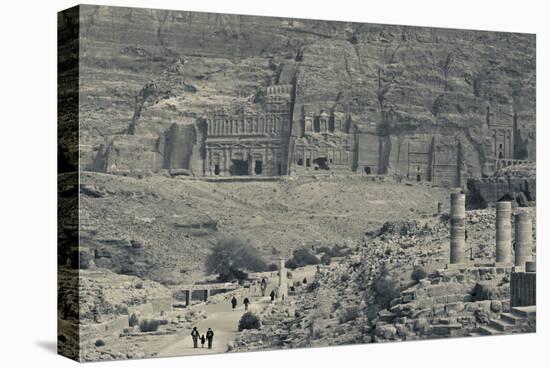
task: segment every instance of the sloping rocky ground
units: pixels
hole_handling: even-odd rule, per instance
[[[431,217],[436,210],[438,201],[445,202],[448,191],[423,185],[404,185],[387,180],[383,182],[371,182],[364,178],[350,176],[317,178],[313,177],[289,178],[271,182],[235,182],[213,183],[197,180],[159,176],[139,178],[90,173],[83,173],[80,199],[81,246],[89,251],[97,266],[109,268],[118,273],[133,275],[166,283],[185,283],[204,278],[204,261],[212,244],[222,238],[237,237],[250,241],[271,262],[289,249],[311,244],[331,244],[352,242],[363,235],[366,229],[374,229],[392,218],[406,220],[414,218]]]
[[[246,331],[235,343],[234,350],[250,350],[270,348],[290,348],[376,342],[477,335],[478,328],[497,318],[500,313],[509,310],[509,294],[510,268],[494,267],[494,210],[467,211],[467,223],[469,243],[474,248],[472,265],[464,270],[444,269],[448,261],[448,225],[445,215],[427,220],[423,223],[416,221],[387,222],[375,233],[369,233],[356,249],[356,254],[328,267],[323,267],[318,271],[315,286],[301,288],[290,297],[289,303],[269,309],[260,316],[265,320],[260,331]],[[398,288],[388,308],[375,306],[377,302],[374,281],[379,278],[382,268],[387,270],[387,276]],[[419,265],[426,270],[425,278],[414,280],[410,277],[414,267]]]
[[[59,273],[59,317],[58,348],[82,361],[91,361],[153,357],[167,342],[166,336],[178,333],[186,334],[197,320],[205,317],[205,313],[195,309],[172,308],[173,301],[172,290],[154,281],[144,280],[134,276],[116,274],[107,269],[93,266],[88,270],[77,270],[61,267]],[[141,331],[139,323],[144,320],[164,320],[156,331]],[[72,342],[80,343],[80,354],[76,356],[76,349]],[[131,317],[136,317],[138,325],[129,325]],[[79,284],[74,284],[77,278]],[[77,331],[79,336],[74,335]]]

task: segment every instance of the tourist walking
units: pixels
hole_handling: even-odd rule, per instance
[[[204,348],[204,345],[206,341],[205,335],[203,334],[200,338],[201,344],[201,348]]]
[[[243,301],[243,303],[245,307],[245,311],[249,310],[248,309],[249,303],[250,305],[250,300],[247,298],[246,297]]]
[[[208,342],[208,349],[212,349],[212,345],[214,334],[214,333],[211,328],[208,328],[208,330],[206,334],[206,338]]]
[[[197,329],[197,327],[193,327],[191,334],[193,342],[193,348],[197,348],[198,346],[198,341],[200,333],[199,332]]]
[[[231,300],[232,308],[234,311],[237,305],[237,300],[234,295],[232,299]]]
[[[273,289],[270,294],[271,302],[273,302],[275,297],[275,293]]]
[[[265,294],[267,286],[267,282],[265,277],[263,277],[260,285],[261,293],[262,297],[265,297]]]

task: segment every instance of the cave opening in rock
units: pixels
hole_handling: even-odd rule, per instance
[[[370,175],[371,173],[371,167],[367,166],[363,168],[365,169],[364,170],[366,175]]]
[[[313,162],[317,165],[319,169],[328,170],[330,169],[328,163],[328,161],[326,157],[317,157]]]
[[[220,173],[220,168],[219,164],[215,164],[214,169],[214,173],[215,175],[219,175]]]
[[[303,159],[301,158],[300,157],[297,161],[297,165],[302,166],[303,166]]]

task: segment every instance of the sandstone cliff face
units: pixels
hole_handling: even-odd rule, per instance
[[[89,170],[101,144],[108,144],[113,134],[142,134],[162,137],[173,123],[192,124],[191,120],[204,117],[208,108],[229,104],[261,102],[260,88],[272,84],[295,84],[293,128],[299,125],[301,110],[341,112],[358,127],[373,122],[382,138],[379,161],[381,172],[404,174],[402,153],[410,140],[428,144],[434,136],[444,144],[456,146],[459,140],[464,154],[463,175],[479,177],[484,163],[493,159],[486,122],[509,124],[515,123],[520,131],[515,137],[520,158],[534,160],[535,124],[535,35],[294,19],[91,6],[81,6],[81,77],[80,108],[84,167]],[[166,151],[156,151],[163,156]]]

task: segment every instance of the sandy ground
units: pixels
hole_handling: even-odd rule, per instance
[[[197,305],[196,308],[206,312],[207,318],[196,323],[197,328],[201,334],[205,334],[208,328],[211,327],[215,333],[213,341],[213,345],[212,349],[207,349],[207,342],[203,349],[199,343],[199,348],[193,348],[193,343],[191,335],[184,335],[180,338],[174,341],[171,339],[168,345],[160,350],[158,354],[159,357],[221,353],[226,352],[228,344],[236,338],[238,323],[241,317],[246,312],[242,301],[246,295],[251,301],[249,308],[253,313],[258,313],[270,303],[270,297],[262,297],[258,289],[253,289],[238,298],[238,304],[237,309],[233,310],[229,301],[222,303],[215,303],[203,305]],[[307,266],[292,271],[293,277],[289,281],[289,285],[294,281],[301,281],[305,278],[310,282],[313,280],[316,270],[315,266]],[[278,277],[274,276],[268,278],[270,282],[266,291],[266,295],[270,293],[272,289],[278,285]]]

